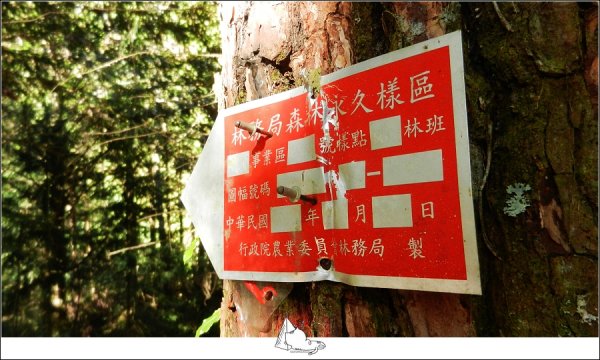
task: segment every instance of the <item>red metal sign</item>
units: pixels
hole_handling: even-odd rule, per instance
[[[223,271],[236,274],[266,274],[331,273],[325,278],[361,285],[475,293],[480,293],[471,193],[460,34],[456,33],[365,62],[324,77],[319,92],[294,91],[280,100],[258,101],[223,116],[224,137],[223,206]],[[279,195],[276,188],[283,186],[316,201],[310,202]],[[251,124],[248,131],[235,126],[239,122]]]

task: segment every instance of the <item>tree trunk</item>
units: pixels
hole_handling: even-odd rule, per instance
[[[45,278],[41,285],[44,296],[42,307],[44,314],[44,326],[43,335],[48,336],[55,336],[61,333],[61,327],[66,319],[66,313],[64,305],[65,296],[67,292],[64,274],[67,267],[67,244],[68,238],[64,233],[65,221],[65,208],[69,202],[65,191],[67,178],[63,159],[69,159],[69,153],[65,136],[65,121],[59,120],[50,127],[47,135],[51,140],[49,145],[46,149],[48,159],[45,163],[46,179],[45,185],[46,189],[43,193],[44,202],[42,206],[43,212],[47,217],[46,227],[47,245],[47,260],[45,272]]]
[[[291,293],[271,315],[266,314],[259,327],[248,327],[233,302],[244,288],[234,281],[225,281],[221,325],[221,336],[276,336],[285,316],[309,336],[595,336],[597,331],[597,87],[597,4],[568,3],[457,3],[222,2],[220,8],[223,57],[221,87],[217,87],[220,109],[301,86],[301,70],[319,69],[323,75],[366,59],[456,30],[462,30],[473,181],[483,296],[354,287],[330,282],[294,284]],[[507,188],[519,182],[530,186],[530,207],[515,217],[506,215]]]
[[[133,154],[132,148],[126,148],[125,153],[125,177],[123,193],[123,199],[125,210],[126,208],[124,223],[126,230],[126,246],[130,247],[138,245],[137,212],[137,207],[135,201],[135,166],[132,162]],[[126,278],[126,329],[129,334],[136,334],[137,329],[134,330],[137,304],[136,297],[138,288],[137,269],[138,265],[136,252],[128,252],[125,254],[127,263]]]

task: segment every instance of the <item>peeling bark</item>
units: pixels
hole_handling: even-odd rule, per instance
[[[474,336],[475,332],[469,311],[461,302],[459,295],[451,294],[441,294],[426,292],[409,292],[408,297],[407,308],[414,331],[416,336],[442,336],[446,337],[457,336]]]
[[[260,329],[249,330],[244,327],[234,303],[235,282],[225,280],[221,327],[221,336],[276,336],[285,316],[310,336],[597,336],[597,323],[584,314],[597,315],[597,235],[598,208],[597,149],[598,27],[597,4],[557,3],[466,3],[417,2],[370,3],[315,2],[221,2],[220,9],[223,49],[221,83],[216,89],[221,109],[304,85],[303,73],[317,69],[323,75],[369,58],[462,28],[474,189],[485,189],[475,199],[482,210],[478,217],[478,240],[483,296],[360,288],[325,282],[294,285],[292,292]],[[518,182],[531,185],[531,206],[515,219],[504,214],[507,186]],[[488,235],[488,244],[483,241],[482,232]],[[489,159],[489,177],[484,176]]]

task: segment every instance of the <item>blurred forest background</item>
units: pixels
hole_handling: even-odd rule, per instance
[[[215,3],[207,2],[66,2],[55,3],[2,2],[2,336],[193,336],[199,324],[219,307],[222,291],[205,254],[198,244],[179,198],[217,113],[217,105],[212,91],[213,75],[218,69],[219,37]],[[219,335],[216,325],[207,335]]]

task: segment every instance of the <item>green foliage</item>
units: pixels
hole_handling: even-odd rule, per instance
[[[197,327],[191,319],[203,316],[218,298],[203,299],[200,279],[210,268],[205,256],[187,256],[185,265],[181,255],[186,247],[195,249],[194,236],[179,199],[185,180],[191,171],[217,111],[211,87],[218,65],[214,54],[220,53],[215,4],[210,2],[2,2],[2,287],[3,333],[8,336],[157,335],[185,336]]]
[[[196,330],[195,337],[199,337],[207,333],[214,324],[219,322],[220,320],[220,308],[216,310],[215,310],[212,315],[205,319],[204,319],[202,323],[198,329]]]
[[[183,256],[183,261],[184,265],[188,268],[191,268],[193,265],[194,253],[195,255],[199,242],[199,240],[196,236],[189,245],[185,249]]]
[[[321,77],[321,70],[322,69],[318,68],[317,69],[313,69],[308,72],[307,79],[307,81],[306,79],[308,91],[316,98],[317,97],[321,89],[320,81]]]

